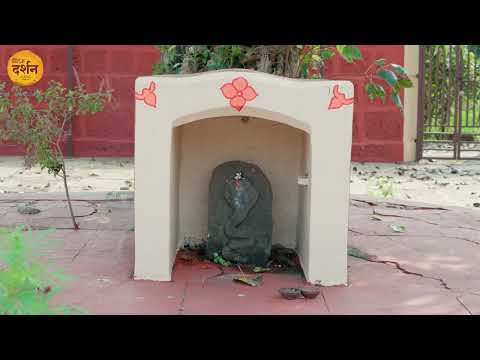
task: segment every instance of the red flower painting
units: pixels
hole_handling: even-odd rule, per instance
[[[345,105],[349,105],[354,103],[354,98],[346,98],[345,94],[341,93],[339,90],[339,85],[335,85],[333,88],[333,97],[332,97],[328,108],[329,110],[333,109],[337,109]]]
[[[135,92],[135,96],[136,100],[143,100],[145,104],[146,104],[155,108],[156,106],[156,96],[155,92],[156,86],[154,82],[152,82],[154,81],[150,82],[149,88],[146,88],[142,89],[141,93],[139,93]]]
[[[223,95],[226,99],[230,100],[230,106],[234,108],[238,111],[241,111],[248,101],[252,101],[259,95],[252,86],[250,86],[247,80],[243,77],[239,77],[234,79],[231,83],[227,83],[223,85],[220,89]]]

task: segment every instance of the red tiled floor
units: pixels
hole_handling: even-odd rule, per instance
[[[214,276],[220,273],[218,267],[212,264],[178,261],[174,269],[172,282],[132,281],[134,250],[134,232],[130,230],[133,224],[133,200],[124,200],[110,204],[107,200],[97,206],[100,212],[93,217],[83,217],[81,231],[59,230],[51,236],[63,240],[63,246],[50,249],[47,258],[74,276],[74,280],[55,297],[55,303],[81,306],[90,314],[471,314],[479,314],[480,304],[480,211],[460,208],[439,209],[435,205],[430,209],[418,209],[419,204],[391,200],[384,201],[358,197],[351,202],[349,225],[349,245],[376,256],[375,262],[349,257],[349,286],[322,288],[322,294],[313,300],[284,300],[278,293],[279,287],[298,287],[304,285],[304,278],[292,275],[264,273],[264,283],[257,288],[233,282],[231,276]],[[24,218],[17,215],[15,203],[3,202],[4,212],[0,214],[0,226],[21,223]],[[403,224],[407,230],[403,233],[394,233],[390,227],[392,223]],[[50,220],[46,213],[37,222],[50,225]],[[64,227],[70,226],[68,217],[56,220]],[[381,217],[381,221],[370,218],[374,211]],[[49,210],[62,205],[49,202]],[[106,223],[115,225],[106,227]]]

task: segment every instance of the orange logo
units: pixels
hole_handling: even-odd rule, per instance
[[[9,59],[7,65],[7,72],[10,79],[13,83],[24,86],[28,86],[33,85],[41,79],[43,75],[43,62],[41,58],[30,50],[21,50],[12,55]]]

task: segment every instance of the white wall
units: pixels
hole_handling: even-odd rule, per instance
[[[260,167],[271,183],[273,195],[273,232],[272,241],[290,247],[297,246],[297,228],[299,200],[299,188],[297,181],[299,175],[304,175],[304,150],[306,134],[301,130],[273,121],[251,117],[248,122],[242,122],[239,116],[203,119],[178,127],[181,132],[180,142],[179,195],[179,223],[178,240],[181,245],[186,238],[201,239],[206,238],[208,227],[208,187],[212,172],[215,167],[226,161],[238,160],[253,163]]]
[[[404,161],[414,161],[416,158],[416,143],[417,131],[418,109],[419,100],[418,97],[418,90],[419,82],[418,84],[419,64],[419,45],[405,45],[404,60],[404,66],[413,83],[414,87],[409,89],[405,89],[404,100]]]
[[[170,194],[170,205],[173,215],[170,219],[170,226],[172,230],[170,236],[170,259],[174,259],[178,242],[179,220],[179,181],[181,158],[181,152],[180,150],[182,134],[181,128],[172,128],[172,148],[171,155],[172,171],[170,172],[171,182],[171,186],[174,190]],[[173,266],[172,262],[171,266]]]
[[[310,196],[309,192],[310,190],[310,186],[299,186],[298,191],[299,197],[298,201],[299,205],[298,206],[297,235],[298,252],[300,259],[304,262],[308,261],[308,236],[309,220],[310,216],[309,211],[310,205],[309,200]],[[310,134],[304,134],[302,145],[303,150],[301,155],[301,176],[305,176],[309,179],[311,166],[310,159]],[[302,263],[302,267],[306,268],[309,265],[306,263]]]

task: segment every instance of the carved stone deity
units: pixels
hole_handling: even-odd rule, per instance
[[[262,266],[269,260],[271,250],[272,228],[273,224],[272,217],[272,194],[270,182],[258,166],[240,161],[230,161],[222,164],[215,168],[212,175],[209,191],[209,200],[207,256],[213,259],[213,254],[217,253],[225,259],[234,263],[248,264]]]

